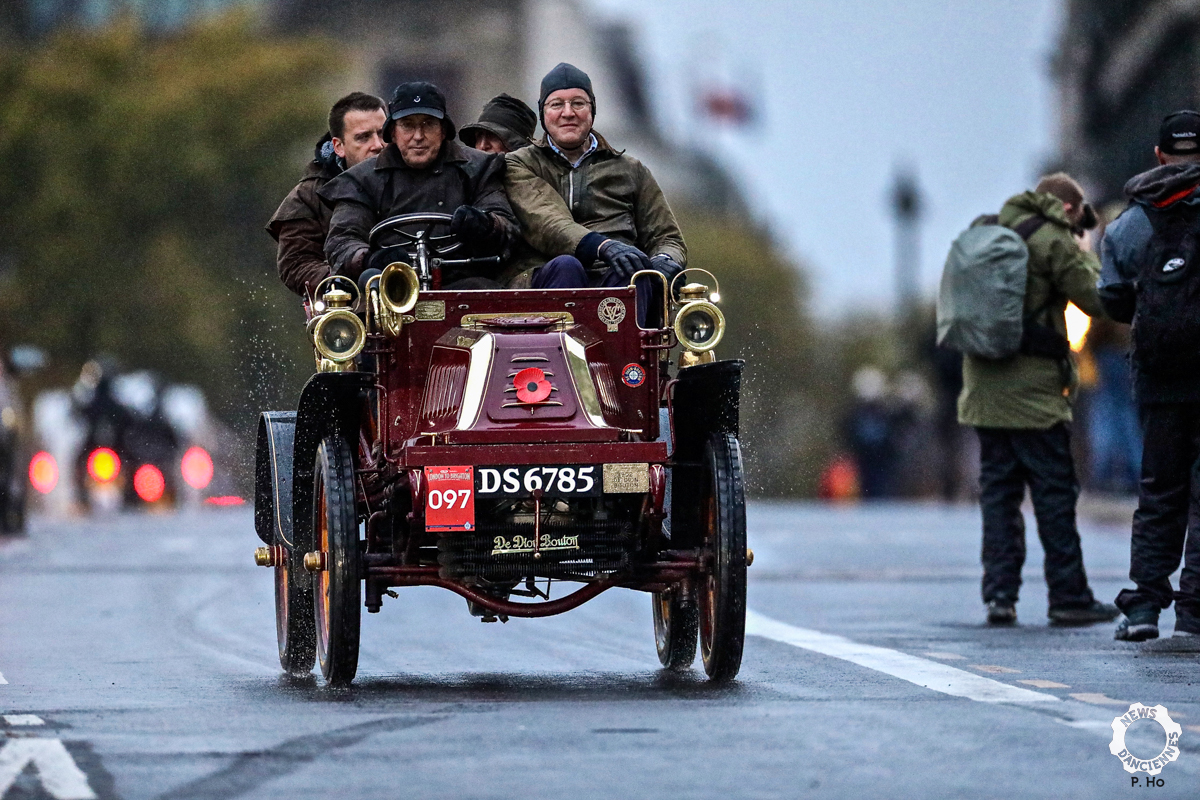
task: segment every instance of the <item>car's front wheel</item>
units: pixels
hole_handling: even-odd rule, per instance
[[[711,438],[705,449],[701,510],[702,554],[705,562],[698,588],[700,648],[706,674],[714,681],[731,681],[740,669],[745,635],[747,548],[744,484],[739,441],[731,434],[718,434]]]
[[[287,553],[275,567],[275,606],[278,650],[281,667],[287,674],[298,677],[311,674],[315,657],[315,634],[313,618],[313,592],[311,576],[304,572],[300,560],[304,552],[299,549],[287,550],[277,535],[274,541],[280,552]]]
[[[355,677],[358,659],[362,601],[362,569],[355,501],[353,456],[343,436],[335,434],[323,439],[317,451],[315,467],[313,529],[316,549],[322,556],[322,568],[315,573],[315,610],[317,654],[323,677],[330,685],[348,685]]]
[[[690,584],[680,583],[665,591],[652,593],[652,602],[656,648],[661,664],[668,669],[681,671],[690,668],[695,659],[697,644],[697,611],[694,591],[690,590]]]

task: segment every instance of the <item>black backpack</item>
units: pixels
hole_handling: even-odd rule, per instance
[[[1148,256],[1142,263],[1136,284],[1136,311],[1132,324],[1134,361],[1139,370],[1149,374],[1174,375],[1200,372],[1200,205],[1178,202],[1164,209],[1144,207],[1154,232]]]

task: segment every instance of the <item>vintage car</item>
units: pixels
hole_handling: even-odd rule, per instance
[[[705,672],[714,681],[730,681],[739,671],[743,647],[748,552],[738,418],[742,361],[714,359],[725,325],[716,284],[667,282],[656,271],[637,274],[661,282],[663,307],[641,310],[654,327],[639,326],[636,288],[470,291],[440,290],[440,268],[483,259],[449,258],[459,245],[444,233],[451,217],[443,214],[408,214],[382,221],[371,235],[403,233],[411,262],[397,261],[356,284],[340,276],[326,279],[312,303],[308,325],[318,369],[302,391],[297,411],[262,413],[258,432],[255,523],[264,545],[255,552],[256,564],[274,569],[278,647],[282,669],[297,676],[311,672],[315,657],[328,684],[345,686],[356,674],[362,606],[375,613],[399,587],[436,586],[458,593],[484,622],[562,614],[615,587],[650,592],[659,660],[670,669],[690,668],[699,642]]]

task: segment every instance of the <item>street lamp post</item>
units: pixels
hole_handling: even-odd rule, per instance
[[[896,171],[891,194],[891,203],[896,225],[895,275],[896,289],[896,317],[898,321],[905,321],[916,307],[919,290],[919,223],[923,209],[921,196],[915,172],[905,169]]]

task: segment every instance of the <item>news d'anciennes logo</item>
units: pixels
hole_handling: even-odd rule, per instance
[[[1167,709],[1160,704],[1149,708],[1140,703],[1132,703],[1126,713],[1114,719],[1112,723],[1113,738],[1109,748],[1111,753],[1121,759],[1124,768],[1128,773],[1145,772],[1152,776],[1159,774],[1165,765],[1176,760],[1180,753],[1178,745],[1182,730],[1180,725],[1171,719]],[[1159,754],[1149,759],[1142,759],[1132,754],[1126,746],[1125,739],[1128,728],[1136,722],[1145,718],[1158,723],[1166,733],[1166,743]]]

